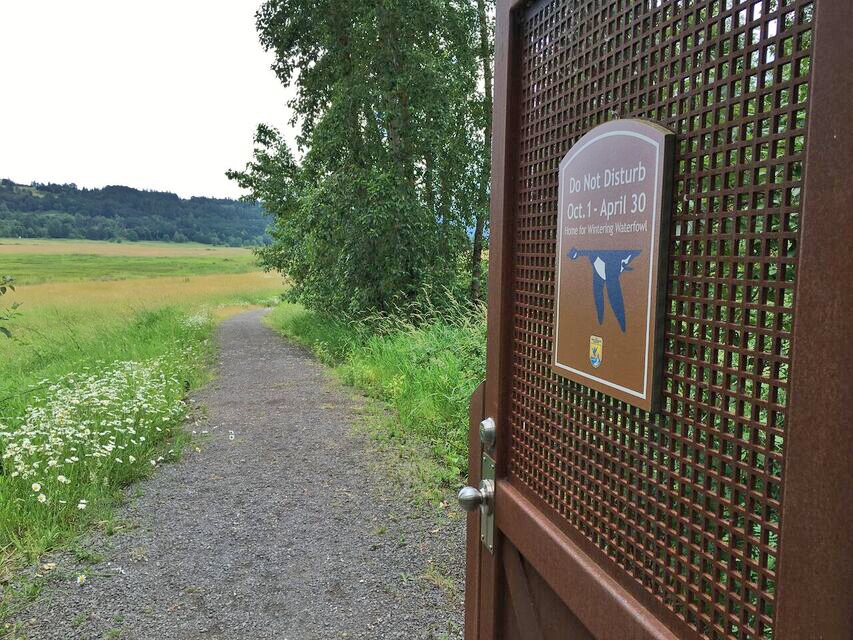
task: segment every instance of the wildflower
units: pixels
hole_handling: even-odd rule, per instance
[[[64,475],[60,475],[56,477],[58,481],[63,484],[70,484],[70,480],[68,480]]]
[[[87,578],[86,578],[85,574],[81,574],[77,576],[77,580],[76,581],[78,585],[78,586],[82,586],[86,581]]]
[[[156,466],[157,462],[157,461],[153,459],[149,460],[151,466]]]
[[[47,499],[46,495],[42,493],[40,493],[37,498],[38,502],[43,503],[45,503]]]
[[[128,458],[128,459],[130,463],[134,463],[137,459],[132,455],[131,454]]]
[[[81,499],[76,507],[80,510],[85,510],[87,507],[87,500],[83,499]]]
[[[35,481],[32,485],[32,490],[35,492],[39,492],[41,491],[41,487],[40,483],[36,482]]]

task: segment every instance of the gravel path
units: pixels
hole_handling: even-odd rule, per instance
[[[218,378],[195,397],[207,416],[191,427],[201,433],[200,454],[190,450],[181,462],[161,467],[152,479],[139,484],[136,497],[117,516],[133,526],[113,536],[93,535],[84,544],[89,558],[102,556],[95,565],[80,563],[80,554],[58,554],[54,580],[18,619],[20,635],[31,640],[81,638],[192,639],[461,638],[464,520],[409,506],[388,474],[378,471],[381,461],[364,438],[350,434],[358,415],[358,400],[330,379],[305,350],[287,342],[261,323],[261,310],[228,318],[220,328],[221,353]],[[74,579],[81,570],[89,576],[81,588]]]

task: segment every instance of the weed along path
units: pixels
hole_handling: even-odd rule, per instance
[[[78,638],[177,639],[272,639],[305,640],[335,638],[461,638],[462,583],[464,521],[410,505],[388,474],[381,470],[381,458],[364,438],[350,434],[358,417],[359,402],[327,376],[322,366],[300,347],[288,343],[262,323],[262,311],[252,311],[225,320],[219,331],[221,349],[218,377],[194,398],[201,408],[195,425],[200,452],[191,445],[181,462],[161,467],[150,479],[129,490],[130,501],[117,514],[117,534],[94,533],[81,542],[76,554],[65,552],[48,559],[57,565],[40,596],[16,618],[16,634],[29,640]],[[75,580],[80,573],[87,576],[82,587]]]

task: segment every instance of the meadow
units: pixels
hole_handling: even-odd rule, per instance
[[[86,523],[109,521],[110,508],[122,497],[122,487],[179,454],[184,435],[179,427],[187,415],[186,392],[206,381],[213,347],[211,337],[218,319],[257,304],[272,304],[282,289],[282,278],[256,270],[250,250],[149,243],[100,243],[0,240],[0,275],[13,275],[18,287],[0,298],[0,311],[17,302],[21,305],[7,325],[13,339],[0,338],[0,570],[22,558],[36,559],[42,552],[70,540]]]
[[[0,240],[0,266],[3,274],[15,274],[19,285],[87,280],[119,280],[171,276],[189,276],[258,271],[254,257],[247,249],[212,247],[201,245],[172,245],[164,243],[113,243],[88,241],[46,240]]]

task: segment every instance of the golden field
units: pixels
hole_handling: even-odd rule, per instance
[[[9,304],[16,301],[22,304],[21,311],[26,314],[21,321],[26,326],[25,318],[32,312],[52,308],[64,308],[77,307],[95,312],[111,308],[134,310],[170,305],[189,307],[200,304],[220,304],[229,302],[235,298],[246,301],[257,296],[270,297],[282,291],[282,278],[276,274],[254,271],[249,273],[127,279],[128,280],[52,282],[41,284],[19,286],[16,291],[7,296]]]

